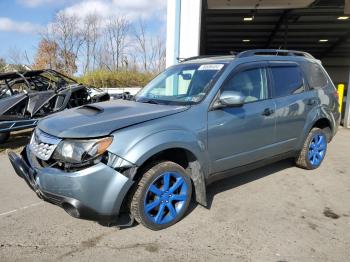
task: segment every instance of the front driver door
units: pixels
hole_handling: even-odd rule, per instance
[[[208,150],[211,160],[211,168],[210,173],[215,173],[228,170],[233,168],[251,163],[273,155],[274,153],[273,145],[275,136],[275,104],[271,97],[270,83],[268,75],[267,65],[264,63],[254,63],[238,67],[223,85],[220,91],[238,91],[243,93],[246,97],[244,105],[240,107],[228,107],[208,111]]]

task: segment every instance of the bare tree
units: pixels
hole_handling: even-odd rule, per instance
[[[109,45],[105,35],[104,36],[104,41],[102,41],[98,48],[97,53],[97,67],[100,69],[106,69],[112,71],[113,71],[113,68],[111,67],[113,64],[111,56],[111,52],[109,49]]]
[[[165,57],[166,53],[165,42],[163,38],[159,36],[150,36],[146,30],[145,21],[139,20],[138,24],[134,27],[134,31],[135,43],[134,47],[137,54],[138,55],[137,60],[141,63],[141,67],[143,71],[157,73],[161,71],[165,68]]]
[[[143,70],[147,72],[149,68],[148,67],[148,52],[146,35],[146,31],[145,22],[139,19],[137,27],[134,28],[134,34],[136,41],[136,50],[138,51],[142,64]]]
[[[83,70],[85,74],[87,71],[94,70],[96,65],[97,57],[97,51],[98,41],[100,37],[100,19],[97,15],[96,13],[91,13],[84,19],[84,23],[83,25],[82,32],[85,50],[84,49],[85,57],[84,66]]]
[[[63,65],[66,69],[66,74],[73,75],[77,70],[76,60],[77,60],[79,52],[84,41],[80,26],[79,25],[80,21],[78,17],[74,15],[68,15],[64,13],[58,13],[55,18],[54,22],[50,25],[46,31],[41,33],[41,35],[45,40],[57,43],[60,51],[60,56],[62,60]]]
[[[41,32],[41,40],[38,49],[38,53],[33,65],[36,65],[60,68],[62,72],[72,75],[77,72],[77,65],[81,65],[80,70],[84,73],[98,69],[103,69],[113,71],[124,69],[127,70],[157,73],[161,71],[165,66],[165,48],[164,39],[159,36],[152,36],[147,32],[145,21],[140,20],[132,26],[129,20],[123,16],[112,16],[105,20],[96,13],[92,13],[81,19],[77,16],[59,12],[55,17],[54,21],[49,25],[45,31]]]
[[[124,56],[125,46],[126,42],[125,42],[129,29],[130,25],[128,21],[127,21],[125,17],[118,17],[114,16],[109,18],[106,28],[106,40],[108,49],[112,59],[112,64],[111,66],[113,70],[119,70]]]
[[[127,55],[127,70],[129,70],[133,72],[139,71],[138,70],[138,54],[132,51],[134,50],[132,48]]]
[[[4,58],[0,58],[0,72],[4,72],[6,68],[7,64],[5,59]]]
[[[160,72],[165,68],[166,58],[166,52],[165,41],[159,36],[155,37],[152,37],[150,41],[151,51],[150,49],[151,57],[150,55],[151,66],[150,70],[155,73],[159,73]]]

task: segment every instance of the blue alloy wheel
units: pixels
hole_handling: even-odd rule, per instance
[[[146,192],[146,196],[144,202],[144,211],[147,218],[154,223],[160,225],[170,223],[176,219],[183,209],[188,198],[188,186],[185,180],[181,174],[177,172],[164,172],[153,181],[148,188]]]
[[[309,160],[312,166],[319,166],[322,161],[325,155],[327,147],[327,142],[326,137],[322,134],[318,134],[315,134],[312,139],[309,146],[308,156],[308,160]]]

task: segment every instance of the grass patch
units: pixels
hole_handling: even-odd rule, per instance
[[[87,73],[83,76],[77,78],[77,81],[82,83],[88,85],[94,86],[100,88],[126,87],[142,87],[146,85],[150,80],[154,78],[154,74],[148,73],[144,73],[129,71],[116,71],[114,72],[106,70],[98,70]]]

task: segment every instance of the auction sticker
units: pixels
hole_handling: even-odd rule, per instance
[[[224,64],[204,64],[206,65],[202,65],[197,69],[200,70],[221,70],[223,68]]]

